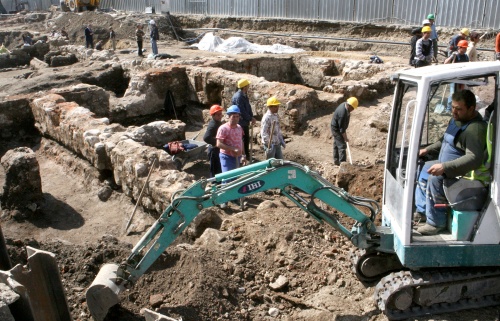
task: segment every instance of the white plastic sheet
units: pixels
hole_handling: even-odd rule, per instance
[[[267,45],[261,45],[250,43],[246,39],[239,37],[231,37],[226,40],[224,40],[212,33],[207,33],[200,41],[198,44],[194,44],[191,46],[199,49],[200,50],[210,51],[224,53],[231,53],[235,54],[244,53],[272,53],[276,54],[291,53],[303,52],[303,49],[299,49],[284,45],[279,44]]]

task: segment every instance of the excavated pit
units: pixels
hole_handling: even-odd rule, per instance
[[[69,66],[27,69],[10,67],[2,72],[10,80],[2,84],[0,107],[0,155],[17,146],[31,146],[39,161],[45,199],[40,216],[24,222],[16,222],[8,217],[1,217],[11,259],[17,263],[26,263],[25,244],[56,253],[73,320],[90,320],[83,293],[104,263],[121,262],[127,258],[132,247],[168,204],[172,193],[188,186],[193,180],[208,176],[208,161],[204,158],[188,162],[180,172],[162,147],[165,142],[203,136],[209,107],[216,103],[228,108],[238,79],[244,77],[251,81],[250,101],[258,121],[266,110],[265,100],[273,94],[284,103],[279,113],[287,144],[284,157],[308,166],[353,194],[380,200],[382,195],[383,163],[392,89],[389,76],[394,70],[406,67],[406,59],[390,46],[315,39],[309,40],[284,37],[248,36],[255,43],[268,44],[276,41],[313,51],[288,55],[235,55],[195,51],[175,41],[164,17],[157,17],[162,39],[160,49],[176,57],[161,60],[137,59],[133,53],[134,41],[124,36],[119,39],[117,55],[112,55],[107,50],[90,55],[77,46],[83,43],[81,25],[89,21],[96,25],[96,39],[106,39],[105,27],[112,25],[119,35],[133,34],[135,22],[148,20],[142,14],[114,17],[102,13],[87,12],[52,17],[47,26],[67,27],[71,43],[66,50],[78,57],[78,62]],[[364,287],[350,272],[349,252],[352,248],[350,242],[331,228],[311,220],[285,198],[269,191],[248,198],[248,210],[210,208],[167,250],[140,281],[121,297],[121,304],[112,309],[106,320],[144,320],[139,311],[145,307],[172,317],[188,320],[271,320],[270,309],[278,309],[283,320],[369,319],[373,321],[387,320],[371,304],[372,289]],[[263,32],[324,33],[331,36],[345,35],[375,38],[409,38],[406,28],[325,24],[283,23],[227,18],[175,17],[173,23],[184,28],[210,26],[231,29],[251,28]],[[352,94],[358,97],[362,104],[352,116],[349,132],[355,165],[332,166],[329,122],[334,108]],[[138,199],[152,162],[156,158],[158,162],[141,202],[129,236],[124,235],[123,228]],[[493,320],[499,310],[492,308],[479,311],[451,314],[434,320],[470,320],[481,314],[481,320]],[[375,50],[388,53],[383,65],[369,64],[368,58]],[[253,134],[254,159],[263,159],[257,125]],[[272,290],[269,285],[284,275],[289,283],[281,290]],[[5,42],[13,46],[17,35]],[[218,35],[238,35],[227,30]],[[6,178],[0,167],[0,183]],[[344,219],[340,223],[350,226],[350,220]]]

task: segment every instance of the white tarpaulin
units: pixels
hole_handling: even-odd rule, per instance
[[[207,33],[200,41],[198,44],[194,44],[190,47],[195,47],[201,50],[225,53],[232,53],[236,54],[241,53],[274,53],[278,54],[303,52],[303,49],[299,49],[284,45],[279,44],[267,45],[260,45],[251,43],[240,37],[231,37],[225,41],[218,36],[214,36],[213,33]]]

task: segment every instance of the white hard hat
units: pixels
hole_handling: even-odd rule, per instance
[[[150,24],[153,24],[154,26],[155,22],[154,20],[150,20]]]

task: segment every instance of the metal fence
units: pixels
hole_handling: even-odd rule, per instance
[[[59,0],[22,0],[17,1],[11,0],[1,0],[2,3],[7,12],[13,12],[25,9],[32,11],[46,10],[50,10],[51,5],[59,6]]]
[[[155,11],[160,12],[161,4],[161,0],[100,0],[100,8],[105,9],[112,8],[116,10],[128,11],[137,12],[145,12],[146,8],[155,8]]]
[[[183,0],[101,0],[101,9],[113,8],[117,10],[144,12],[148,6],[154,9],[157,13],[169,11],[175,14],[192,14],[214,16],[266,18],[278,18],[367,23],[384,23],[408,25],[420,25],[423,19],[430,13],[436,13],[436,24],[440,26],[457,27],[467,27],[479,29],[500,29],[500,0],[347,0]],[[24,0],[19,2],[27,2],[30,10],[48,10],[51,5],[59,5],[59,0]],[[7,11],[16,11],[14,0],[0,0]]]
[[[168,11],[175,14],[195,14],[215,16],[301,19],[335,21],[343,21],[363,23],[384,23],[408,25],[420,25],[429,13],[435,13],[437,26],[460,27],[466,27],[484,29],[500,29],[500,1],[496,0],[352,0],[212,0],[170,0]]]

